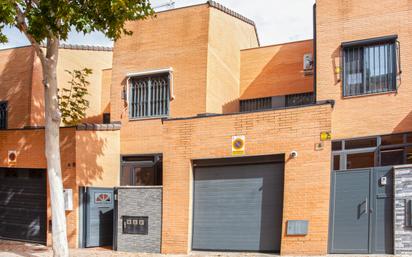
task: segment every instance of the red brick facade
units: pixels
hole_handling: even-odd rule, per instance
[[[327,254],[328,248],[331,159],[331,140],[320,141],[320,132],[332,132],[333,139],[340,139],[412,131],[412,102],[411,73],[408,69],[412,48],[409,43],[412,14],[411,1],[386,0],[378,4],[369,0],[316,0],[316,42],[309,40],[264,47],[259,47],[259,42],[253,22],[231,11],[209,3],[161,12],[155,18],[129,23],[125,27],[135,33],[131,36],[125,36],[115,42],[112,63],[111,56],[102,54],[103,61],[95,67],[99,74],[93,80],[93,100],[95,105],[85,121],[97,123],[102,121],[101,113],[110,113],[112,122],[121,122],[121,131],[81,131],[71,128],[61,128],[61,153],[65,187],[73,188],[75,210],[67,213],[70,247],[77,247],[79,233],[78,186],[114,187],[120,184],[120,155],[163,154],[163,176],[162,253],[186,253],[191,251],[193,160],[232,157],[231,136],[242,135],[246,137],[246,156],[281,154],[285,156],[285,173],[281,249],[282,255],[309,254],[317,255]],[[0,131],[0,167],[8,167],[7,150],[17,150],[18,156],[16,167],[35,168],[46,168],[44,153],[44,131],[40,129],[21,129],[25,127],[43,125],[41,69],[32,49],[24,48],[0,51],[0,101],[7,100],[9,104],[8,130]],[[397,92],[347,98],[342,97],[341,67],[341,43],[395,34],[402,46],[400,56],[403,72],[399,75]],[[128,113],[130,106],[126,97],[128,74],[167,68],[173,71],[173,97],[170,101],[170,116],[160,118],[130,119]],[[300,93],[316,93],[317,104],[239,114],[239,100],[288,95]],[[301,236],[287,236],[286,225],[288,220],[309,220],[309,235]],[[304,54],[316,54],[316,76],[303,71],[303,58]],[[78,67],[83,54],[69,59],[71,52],[65,55],[67,59],[61,66]],[[299,158],[289,158],[291,151],[298,151]]]

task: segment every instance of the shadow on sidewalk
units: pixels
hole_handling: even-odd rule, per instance
[[[48,247],[41,245],[22,242],[2,240],[0,240],[0,257],[6,256],[11,257],[39,257],[48,256],[53,252]]]

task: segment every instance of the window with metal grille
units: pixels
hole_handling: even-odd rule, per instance
[[[315,102],[315,96],[313,92],[309,92],[311,93],[304,93],[287,95],[286,98],[286,102],[285,100],[286,107],[295,106],[306,105],[311,104]]]
[[[169,73],[164,74],[158,74],[141,77],[132,77],[129,82],[128,102],[129,104],[129,118],[161,117],[167,116],[169,113],[170,89],[170,80]]]
[[[267,97],[265,98],[252,99],[242,100],[240,102],[240,111],[243,112],[253,111],[260,110],[271,109],[272,107],[272,97]]]
[[[7,102],[0,102],[0,129],[7,129]]]
[[[254,111],[271,109],[278,108],[305,105],[311,104],[315,102],[315,96],[313,92],[308,93],[304,93],[294,94],[282,96],[277,96],[261,98],[253,99],[240,100],[240,112],[249,112]]]
[[[379,40],[373,39],[368,42],[368,40],[352,43],[342,44],[343,50],[343,96],[353,96],[386,92],[395,91],[396,89],[397,63],[397,54],[396,37],[392,36],[393,37],[382,38],[381,43]]]

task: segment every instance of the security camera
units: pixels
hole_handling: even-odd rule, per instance
[[[291,152],[290,155],[291,158],[295,158],[298,157],[298,152],[294,150],[294,151]]]

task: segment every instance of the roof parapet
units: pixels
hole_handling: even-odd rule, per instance
[[[60,48],[63,49],[81,50],[98,51],[112,51],[113,49],[113,47],[97,46],[91,45],[87,45],[69,44],[60,44]]]
[[[226,13],[243,21],[251,25],[255,26],[255,22],[252,20],[230,9],[214,1],[210,0],[207,2],[209,5],[210,6],[222,11],[222,12]]]

